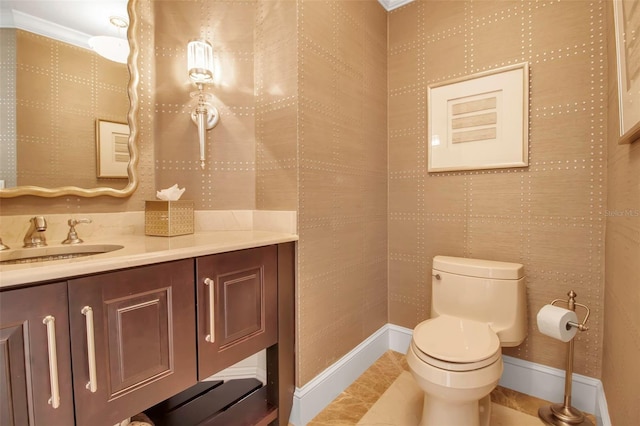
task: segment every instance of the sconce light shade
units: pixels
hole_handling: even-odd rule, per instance
[[[209,102],[212,96],[204,91],[204,84],[213,82],[213,49],[211,44],[204,40],[193,40],[188,43],[188,71],[190,79],[198,86],[198,91],[191,94],[198,99],[198,103],[191,114],[191,118],[198,128],[198,135],[200,151],[200,165],[203,170],[205,167],[205,153],[206,131],[211,129],[219,122],[219,114],[217,109]]]
[[[208,41],[202,40],[193,40],[188,43],[188,70],[189,76],[193,82],[199,84],[212,82],[213,78],[213,50],[212,46]]]

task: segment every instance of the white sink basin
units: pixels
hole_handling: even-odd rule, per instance
[[[49,247],[23,248],[4,251],[0,252],[0,264],[14,264],[40,262],[101,254],[121,249],[125,246],[112,244],[79,244],[76,245]]]

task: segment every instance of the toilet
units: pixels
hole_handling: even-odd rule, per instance
[[[514,263],[444,256],[437,256],[433,258],[431,318],[422,322],[415,327],[407,354],[409,368],[418,385],[424,392],[423,410],[420,426],[489,426],[491,405],[490,393],[497,385],[503,370],[501,347],[519,346],[527,335],[526,291],[523,265]]]

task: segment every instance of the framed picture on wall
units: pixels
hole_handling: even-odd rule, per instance
[[[521,63],[445,82],[429,85],[427,94],[428,116],[428,172],[522,167],[528,166],[528,104],[529,92],[528,63]]]
[[[97,178],[128,178],[127,168],[129,163],[130,157],[128,143],[130,130],[128,124],[96,119],[97,169]]]
[[[640,139],[640,30],[640,3],[636,0],[613,0],[615,30],[618,91],[620,126],[619,133],[619,144],[628,144]]]

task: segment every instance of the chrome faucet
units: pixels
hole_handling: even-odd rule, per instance
[[[47,228],[47,224],[45,218],[42,216],[35,216],[30,219],[30,227],[25,236],[24,241],[24,248],[39,247],[47,245],[46,241],[45,232]]]
[[[68,224],[70,227],[67,237],[61,244],[79,244],[83,242],[83,240],[79,238],[76,230],[75,226],[82,223],[89,223],[93,222],[89,219],[84,218],[80,219],[69,219]]]

